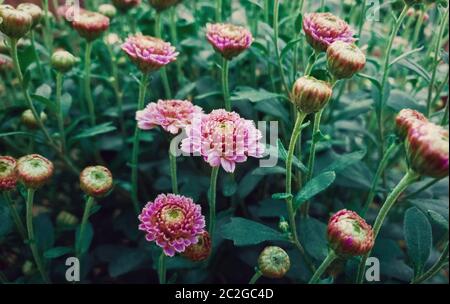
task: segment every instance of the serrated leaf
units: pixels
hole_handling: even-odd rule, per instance
[[[329,187],[334,181],[336,177],[336,173],[332,171],[330,172],[324,172],[310,180],[299,192],[295,197],[294,202],[294,210],[296,210],[305,202],[309,200]]]
[[[232,240],[235,246],[242,246],[255,245],[267,241],[287,241],[286,237],[281,233],[269,227],[259,223],[242,218],[237,217],[233,217],[230,222],[224,225],[221,230],[221,234],[224,239]]]
[[[416,273],[422,270],[430,255],[432,246],[432,231],[431,226],[425,214],[415,207],[406,210],[404,222],[404,230],[406,243],[408,250],[408,254],[412,261],[413,262]]]

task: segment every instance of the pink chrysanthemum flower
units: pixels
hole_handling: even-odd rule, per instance
[[[179,133],[180,129],[184,129],[187,125],[191,124],[195,115],[202,115],[203,111],[200,107],[193,105],[190,101],[184,100],[160,100],[156,103],[149,103],[145,109],[136,112],[136,121],[137,119],[139,129],[148,130],[160,126],[166,131],[175,134]]]
[[[241,118],[236,112],[228,112],[222,109],[212,111],[209,115],[204,115],[200,117],[195,117],[193,123],[185,128],[188,137],[182,140],[181,148],[183,152],[201,156],[213,167],[222,166],[226,172],[234,172],[236,163],[241,163],[246,161],[249,156],[257,158],[262,158],[265,148],[261,142],[262,136],[261,132],[257,129],[252,121]]]
[[[410,109],[404,109],[399,112],[399,113],[396,118],[395,123],[396,121],[396,132],[402,139],[406,138],[407,135],[410,129],[415,128],[417,125],[428,122],[428,119],[421,113],[417,111]]]
[[[229,24],[216,23],[218,24],[207,24],[207,33],[206,35],[207,39],[217,52],[221,53],[226,59],[230,60],[238,55],[250,47],[253,41],[252,33],[247,29],[243,27]]]
[[[140,223],[139,229],[145,232],[147,241],[155,241],[157,245],[161,247],[166,255],[172,257],[177,253],[181,253],[185,251],[187,247],[198,242],[199,236],[204,232],[205,224],[205,219],[201,212],[201,206],[194,203],[192,199],[183,196],[172,194],[161,194],[152,202],[148,202],[139,216]]]
[[[331,217],[328,224],[327,232],[329,244],[336,254],[346,257],[351,256],[357,256],[364,255],[372,249],[374,245],[374,234],[371,226],[355,212],[344,209],[338,212]]]
[[[406,148],[410,166],[413,170],[422,175],[437,178],[442,178],[449,175],[449,132],[442,127],[430,122],[416,125],[409,130],[406,140]]]
[[[137,35],[135,36],[130,36],[122,46],[122,50],[126,53],[142,72],[147,73],[153,72],[170,63],[176,60],[179,53],[176,50],[171,44],[160,39],[149,36]]]
[[[323,52],[326,51],[329,45],[336,41],[341,41],[349,43],[353,43],[356,40],[353,36],[353,32],[350,27],[345,21],[330,13],[311,13],[305,15],[303,19],[303,29],[310,45],[317,51]]]
[[[99,13],[83,10],[79,14],[74,16],[74,19],[72,23],[72,27],[79,33],[79,35],[89,41],[92,41],[100,37],[109,27],[110,22],[109,18]]]

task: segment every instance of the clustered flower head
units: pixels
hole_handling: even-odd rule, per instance
[[[136,6],[138,6],[141,2],[141,0],[112,0],[113,5],[123,12],[125,12],[131,9]]]
[[[416,127],[421,124],[428,122],[428,119],[421,113],[415,110],[409,109],[404,109],[399,112],[396,118],[396,132],[400,137],[401,139],[405,139],[411,129]]]
[[[362,70],[365,66],[366,62],[366,58],[363,52],[354,44],[345,42],[339,40],[334,42],[328,47],[327,52],[327,63],[328,69],[335,79],[344,79],[351,78],[355,74]]]
[[[337,255],[344,257],[365,255],[367,253],[373,248],[375,240],[374,239],[374,234],[371,226],[355,212],[344,209],[338,212],[331,217],[328,223],[327,234],[330,247]]]
[[[95,197],[101,197],[105,195],[112,189],[113,185],[113,178],[110,170],[103,166],[89,166],[82,171],[80,175],[80,186],[83,192],[90,196]]]
[[[70,53],[64,50],[56,50],[53,54],[51,58],[51,62],[52,68],[61,73],[66,73],[71,70],[76,63],[77,60],[75,56],[74,56]]]
[[[214,49],[221,54],[225,59],[230,60],[237,56],[250,47],[253,41],[252,35],[250,31],[244,27],[231,24],[215,23],[217,24],[207,24],[207,31],[206,35],[207,39]]]
[[[17,162],[15,158],[8,156],[0,156],[0,191],[8,191],[13,189],[16,187],[17,181],[16,166]]]
[[[422,175],[437,178],[442,178],[449,175],[449,132],[442,127],[430,122],[426,122],[412,127],[409,131],[405,143],[410,167],[416,172]]]
[[[290,267],[290,259],[288,254],[282,248],[275,246],[267,246],[261,253],[258,259],[258,269],[265,277],[270,278],[282,278],[289,271]]]
[[[222,109],[211,111],[210,114],[199,117],[194,117],[192,124],[186,127],[187,138],[183,139],[181,146],[183,152],[202,156],[207,163],[214,167],[221,166],[227,172],[234,172],[237,163],[241,163],[246,161],[248,157],[262,158],[265,149],[261,142],[262,136],[261,132],[257,129],[252,121],[241,118],[236,112],[228,112]]]
[[[139,229],[145,232],[147,241],[155,241],[157,245],[163,249],[165,255],[172,257],[177,253],[182,253],[190,246],[198,243],[199,237],[203,234],[205,226],[205,219],[201,212],[201,206],[194,203],[192,199],[184,196],[172,194],[159,194],[153,202],[148,202],[138,217],[140,221]]]
[[[0,5],[0,31],[9,37],[15,39],[19,39],[26,35],[30,30],[33,23],[32,16],[27,12],[20,10],[16,9],[9,5]]]
[[[330,13],[311,13],[305,15],[303,19],[303,28],[308,42],[316,51],[323,52],[335,41],[341,41],[349,43],[353,43],[356,40],[353,36],[353,32],[349,25],[345,21]]]
[[[17,6],[17,10],[25,12],[29,14],[32,18],[32,28],[36,27],[41,21],[42,17],[43,17],[43,13],[42,9],[38,6],[32,3],[22,3]]]
[[[176,50],[171,44],[155,37],[139,35],[129,37],[122,46],[122,49],[143,73],[149,73],[155,71],[168,64],[176,60],[179,53]]]
[[[187,247],[185,251],[182,254],[184,257],[192,261],[197,262],[202,261],[207,259],[211,253],[212,248],[211,245],[211,239],[209,233],[205,230],[204,232],[200,234],[198,238],[198,242]]]
[[[156,103],[149,103],[145,109],[136,112],[136,121],[137,119],[139,129],[148,130],[160,126],[166,131],[176,135],[182,129],[183,129],[192,122],[194,116],[203,114],[203,110],[199,107],[194,105],[189,100],[160,100]]]
[[[40,155],[36,154],[30,154],[22,157],[18,159],[16,169],[17,176],[19,181],[23,183],[27,188],[31,188],[35,189],[40,187],[46,183],[52,176],[54,171],[54,167],[52,162],[44,157]]]
[[[158,11],[162,11],[171,7],[181,2],[183,0],[149,0],[149,4],[153,7]]]
[[[293,87],[291,96],[291,100],[300,112],[307,114],[314,113],[319,111],[325,107],[332,95],[332,88],[330,84],[324,81],[319,80],[311,76],[303,76],[295,82]]]
[[[82,10],[75,17],[72,23],[73,28],[78,32],[80,36],[84,38],[88,41],[92,41],[100,37],[109,27],[109,18],[99,13],[83,10]]]

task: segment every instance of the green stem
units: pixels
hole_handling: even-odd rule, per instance
[[[317,52],[314,52],[309,58],[308,63],[305,69],[304,76],[308,76],[310,75],[315,64],[319,55]]]
[[[82,219],[80,227],[78,240],[77,242],[75,252],[76,250],[76,255],[78,258],[83,254],[82,249],[83,239],[88,221],[91,211],[92,207],[93,207],[95,202],[93,197],[89,196],[87,200]]]
[[[250,280],[248,284],[251,285],[255,284],[258,279],[261,278],[262,274],[262,273],[258,268],[255,273]]]
[[[222,66],[222,89],[224,101],[224,106],[227,111],[231,111],[232,109],[231,101],[230,97],[229,88],[229,63],[227,59],[223,57]]]
[[[44,23],[45,27],[44,34],[44,41],[46,45],[47,51],[51,54],[53,50],[52,41],[52,31],[50,25],[50,18],[49,5],[48,0],[43,0],[44,16]]]
[[[366,214],[371,203],[372,203],[376,193],[376,191],[381,175],[384,171],[392,154],[397,150],[398,144],[399,143],[393,142],[389,147],[384,154],[382,159],[377,169],[371,185],[371,187],[365,203],[361,212],[361,217],[365,217]]]
[[[88,41],[86,42],[85,57],[84,84],[84,88],[85,98],[87,103],[90,121],[91,126],[95,126],[96,122],[95,115],[95,109],[93,100],[92,96],[91,85],[91,58],[92,46],[92,42]]]
[[[412,281],[411,284],[420,284],[430,279],[439,273],[443,267],[445,267],[448,263],[449,247],[449,243],[447,240],[446,246],[440,257],[436,263],[426,272],[422,275]]]
[[[420,32],[420,31],[422,28],[424,22],[425,14],[426,13],[424,8],[421,8],[419,17],[417,21],[416,20],[416,24],[412,39],[412,43],[411,44],[413,48],[416,47],[417,42],[419,38]]]
[[[392,191],[387,198],[385,202],[381,208],[373,226],[374,237],[375,241],[389,212],[392,208],[398,199],[401,194],[413,183],[419,178],[419,175],[411,170],[409,170],[402,179]],[[363,282],[363,277],[367,259],[370,256],[371,252],[369,252],[364,256],[362,258],[359,267],[357,277],[357,283],[360,284]]]
[[[137,124],[136,125],[133,139],[132,158],[131,162],[132,172],[131,180],[132,186],[132,200],[134,208],[136,213],[139,214],[140,210],[139,209],[138,186],[138,165],[140,137],[140,130]],[[148,83],[148,75],[143,73],[141,79],[139,89],[139,96],[137,110],[143,110],[144,106],[145,97]]]
[[[383,69],[382,80],[380,86],[380,94],[378,120],[378,124],[380,145],[379,148],[381,158],[384,148],[384,113],[385,93],[385,89],[387,82],[389,74],[390,68],[390,58],[394,40],[397,35],[401,25],[407,14],[409,6],[405,5],[400,15],[396,21],[387,45],[386,52],[384,60]]]
[[[171,99],[172,95],[168,79],[167,71],[165,67],[160,68],[160,73],[166,98]],[[156,15],[155,22],[155,34],[157,38],[162,38],[162,31],[161,33],[162,26],[161,13],[158,12]]]
[[[123,102],[122,93],[120,89],[119,78],[117,59],[111,47],[112,46],[107,43],[106,44],[111,60],[111,65],[113,81],[112,82],[113,89],[115,93],[118,112],[119,122],[121,131],[125,134],[125,126],[123,110]]]
[[[358,43],[361,39],[362,31],[363,29],[366,17],[366,12],[367,0],[363,0],[362,2],[361,9],[361,14],[358,27]]]
[[[335,254],[333,250],[330,249],[326,258],[325,259],[314,274],[308,283],[309,284],[317,284],[323,274],[328,268],[332,263],[334,261],[337,259],[337,255]]]
[[[177,22],[176,6],[173,6],[170,11],[170,28],[172,41],[172,45],[176,47],[178,46]],[[181,81],[183,77],[183,72],[180,59],[178,58],[175,63],[176,65],[176,74],[177,82],[179,86],[181,85]]]
[[[62,90],[62,86],[63,74],[59,72],[56,72],[56,100],[57,118],[60,136],[61,145],[61,149],[62,153],[65,153],[66,149],[65,131],[64,128],[64,115],[62,109],[61,100]]]
[[[449,13],[449,5],[448,5],[445,12],[444,17],[442,18],[438,36],[437,35],[437,40],[434,51],[433,68],[430,84],[429,85],[427,101],[427,117],[429,117],[432,113],[432,101],[433,91],[435,84],[437,72],[437,69],[439,64],[440,50],[445,29],[446,29],[448,21]]]
[[[218,167],[212,167],[210,182],[209,195],[209,219],[208,230],[211,237],[211,243],[213,240],[215,227],[216,213],[216,196],[217,180],[220,167],[221,166],[216,166]]]
[[[223,5],[222,0],[216,0],[216,5],[215,16],[216,22],[221,22],[222,20],[222,16],[223,12],[222,11]]]
[[[167,273],[166,266],[166,257],[164,253],[164,251],[163,250],[158,260],[158,271],[159,283],[162,284],[166,284],[166,271]]]
[[[279,37],[279,9],[280,3],[279,5],[279,0],[274,0],[273,15],[273,20],[274,40],[275,52],[277,59],[278,67],[281,79],[282,85],[287,95],[288,93],[288,96],[290,91],[286,79],[286,77],[285,72],[283,66],[278,43]]]
[[[37,66],[41,77],[42,77],[43,80],[45,76],[43,70],[39,56],[37,50],[35,40],[35,34],[34,30],[31,30],[30,35],[31,42],[35,59],[36,63]]]
[[[169,155],[170,171],[172,187],[172,193],[174,194],[178,194],[178,190],[177,171],[177,163],[176,156],[172,154],[170,150],[169,151]]]
[[[8,205],[12,217],[16,225],[17,230],[21,236],[23,240],[27,240],[27,235],[25,227],[22,221],[13,201],[11,198],[10,193],[9,191],[4,191],[3,193],[4,199]]]
[[[32,254],[39,272],[42,278],[45,283],[50,283],[50,280],[46,272],[39,253],[33,227],[33,203],[34,199],[35,189],[30,188],[27,189],[26,212],[26,222],[28,234],[28,240]]]
[[[297,43],[294,47],[294,53],[293,51],[294,56],[293,61],[293,74],[292,76],[295,81],[295,79],[298,69],[298,59],[299,45],[301,45],[303,41],[303,39]],[[298,11],[299,15],[303,15],[303,12],[304,0],[300,0]],[[303,37],[301,34],[301,29],[298,29],[294,28],[295,32],[295,40],[299,39]]]

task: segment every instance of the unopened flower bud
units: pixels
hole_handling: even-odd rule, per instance
[[[288,229],[290,229],[289,224],[284,217],[280,217],[280,220],[278,226],[279,230],[283,232],[283,233],[287,233],[291,230]]]
[[[125,12],[131,9],[136,6],[138,6],[141,2],[141,0],[112,0],[113,5],[119,9],[120,11]]]
[[[29,276],[33,274],[34,273],[36,269],[35,270],[34,263],[32,261],[28,260],[26,260],[22,266],[22,272],[25,276]]]
[[[442,178],[449,175],[449,132],[442,127],[429,122],[427,123],[420,124],[410,129],[405,143],[409,164],[413,170],[421,175],[436,178]]]
[[[292,92],[292,101],[299,111],[308,114],[317,112],[324,108],[328,102],[332,95],[332,88],[330,84],[324,81],[318,80],[311,76],[305,76],[298,79],[294,84]]]
[[[56,220],[57,227],[58,226],[64,228],[68,228],[76,226],[78,224],[79,220],[75,215],[66,211],[62,211],[57,215]]]
[[[13,157],[7,156],[0,156],[0,191],[8,191],[14,189],[16,186],[17,181],[17,177],[16,170],[15,172],[17,162],[16,161]]]
[[[8,5],[2,5],[0,8],[0,31],[10,38],[17,39],[21,38],[27,34],[31,28],[33,20],[30,14],[26,12],[15,9]]]
[[[98,12],[103,15],[111,19],[112,19],[116,16],[117,12],[117,11],[116,7],[110,4],[101,4],[98,8]]]
[[[66,73],[71,70],[76,63],[77,59],[70,53],[64,50],[58,50],[53,53],[53,54],[51,58],[51,62],[52,68],[61,73]]]
[[[92,166],[84,168],[80,175],[80,186],[83,191],[88,195],[94,197],[100,197],[106,194],[112,189],[113,185],[113,180],[111,172],[105,167],[101,166]]]
[[[347,210],[341,210],[331,217],[328,224],[327,235],[330,248],[339,256],[344,257],[364,255],[372,249],[374,244],[374,234],[371,226],[366,223],[364,219],[360,217],[357,213]]]
[[[410,129],[415,128],[417,125],[428,122],[428,120],[424,115],[417,111],[410,109],[404,109],[399,112],[399,113],[396,118],[396,132],[401,139],[405,139],[408,134]]]
[[[32,18],[32,23],[31,28],[35,27],[40,23],[43,16],[43,12],[41,8],[38,6],[32,3],[22,3],[17,6],[17,10],[25,12],[29,14]]]
[[[75,17],[72,23],[73,28],[79,33],[79,35],[89,41],[92,41],[100,37],[109,27],[109,18],[99,13],[88,11],[80,11],[79,15]]]
[[[149,4],[153,7],[158,11],[162,11],[181,2],[183,0],[149,0]]]
[[[21,122],[28,128],[34,130],[32,129],[37,129],[39,126],[39,124],[35,117],[30,109],[28,109],[23,112],[21,116]],[[40,119],[43,124],[47,121],[47,116],[45,112],[41,112],[40,115]]]
[[[287,273],[290,268],[290,259],[288,255],[282,248],[274,246],[269,246],[264,249],[261,253],[258,259],[258,267],[261,272],[265,277],[272,278],[282,278]]]
[[[20,158],[17,162],[16,171],[19,180],[28,188],[38,188],[45,184],[52,177],[54,170],[53,163],[44,157],[40,155],[36,154],[32,154]]]
[[[198,242],[195,244],[191,245],[188,247],[186,249],[182,254],[183,256],[192,261],[198,262],[201,261],[206,260],[209,256],[211,252],[211,239],[208,232],[204,231],[203,233],[198,236]]]
[[[225,58],[229,60],[237,56],[250,47],[253,41],[252,33],[247,29],[243,27],[229,24],[216,23],[218,24],[207,24],[207,39],[214,49],[218,52]]]
[[[351,78],[355,74],[362,70],[366,63],[366,58],[362,51],[354,44],[341,41],[336,41],[330,45],[327,50],[327,63],[328,69],[335,79],[342,79]]]

